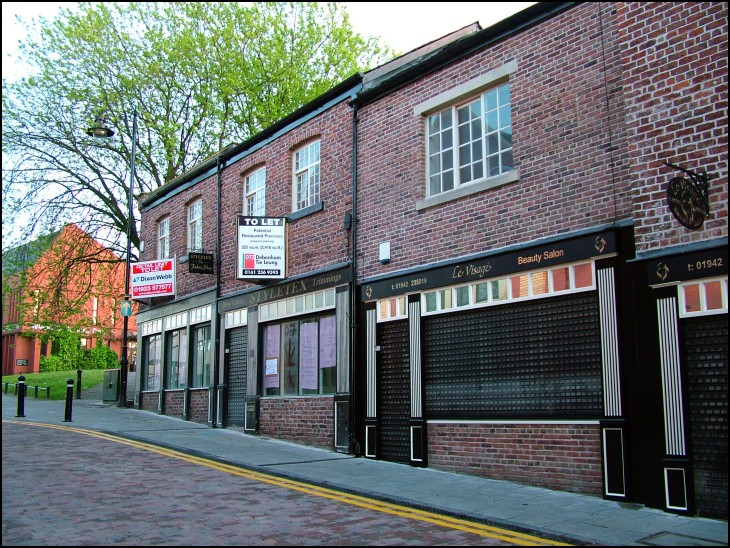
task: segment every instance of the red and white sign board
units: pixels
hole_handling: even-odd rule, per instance
[[[131,295],[133,299],[138,298],[146,298],[164,296],[174,296],[176,292],[176,282],[175,259],[164,259],[152,261],[133,263],[131,266]]]

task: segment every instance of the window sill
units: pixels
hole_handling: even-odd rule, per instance
[[[286,215],[287,221],[291,222],[318,212],[324,210],[324,202],[320,200],[320,202],[297,211]]]
[[[504,174],[486,179],[480,182],[469,184],[447,192],[442,193],[438,195],[416,201],[416,210],[419,211],[459,199],[471,195],[495,188],[518,181],[520,177],[519,169],[514,169]]]

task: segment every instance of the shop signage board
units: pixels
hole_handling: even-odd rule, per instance
[[[239,215],[237,219],[238,229],[237,278],[242,279],[262,280],[267,279],[284,279],[286,275],[286,218],[247,216]]]
[[[131,294],[133,299],[147,298],[165,296],[174,296],[176,292],[176,281],[175,258],[165,259],[152,261],[133,263],[131,266]]]

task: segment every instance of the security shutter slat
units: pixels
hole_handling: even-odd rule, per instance
[[[378,355],[378,414],[380,419],[379,426],[379,455],[382,459],[395,462],[408,462],[410,457],[409,431],[410,401],[408,321],[396,321],[378,324],[378,343],[381,349]]]
[[[690,445],[692,453],[696,514],[707,517],[727,519],[728,515],[728,326],[727,316],[712,316],[683,320],[683,333],[687,372]]]
[[[424,321],[425,408],[428,418],[547,417],[599,417],[602,411],[602,391],[598,300],[595,292],[590,292],[471,310],[463,313],[428,316]]]
[[[226,332],[228,353],[227,358],[228,363],[227,394],[227,425],[232,426],[245,426],[245,397],[246,391],[248,340],[247,326],[231,329]]]

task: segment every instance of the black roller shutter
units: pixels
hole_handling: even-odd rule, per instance
[[[247,326],[226,330],[227,350],[226,358],[228,375],[227,380],[227,426],[245,426],[245,398],[246,392],[248,339]]]
[[[381,349],[378,355],[378,386],[379,446],[379,458],[393,462],[409,462],[410,456],[409,428],[410,410],[410,394],[408,321],[396,321],[378,324],[378,343]]]
[[[728,322],[727,315],[696,318],[682,321],[687,374],[689,426],[693,470],[696,513],[702,516],[724,519],[728,518]]]
[[[598,301],[596,291],[477,309],[458,314],[427,316],[424,321],[423,347],[425,395],[425,410],[428,418],[596,418],[602,415],[602,379]]]

